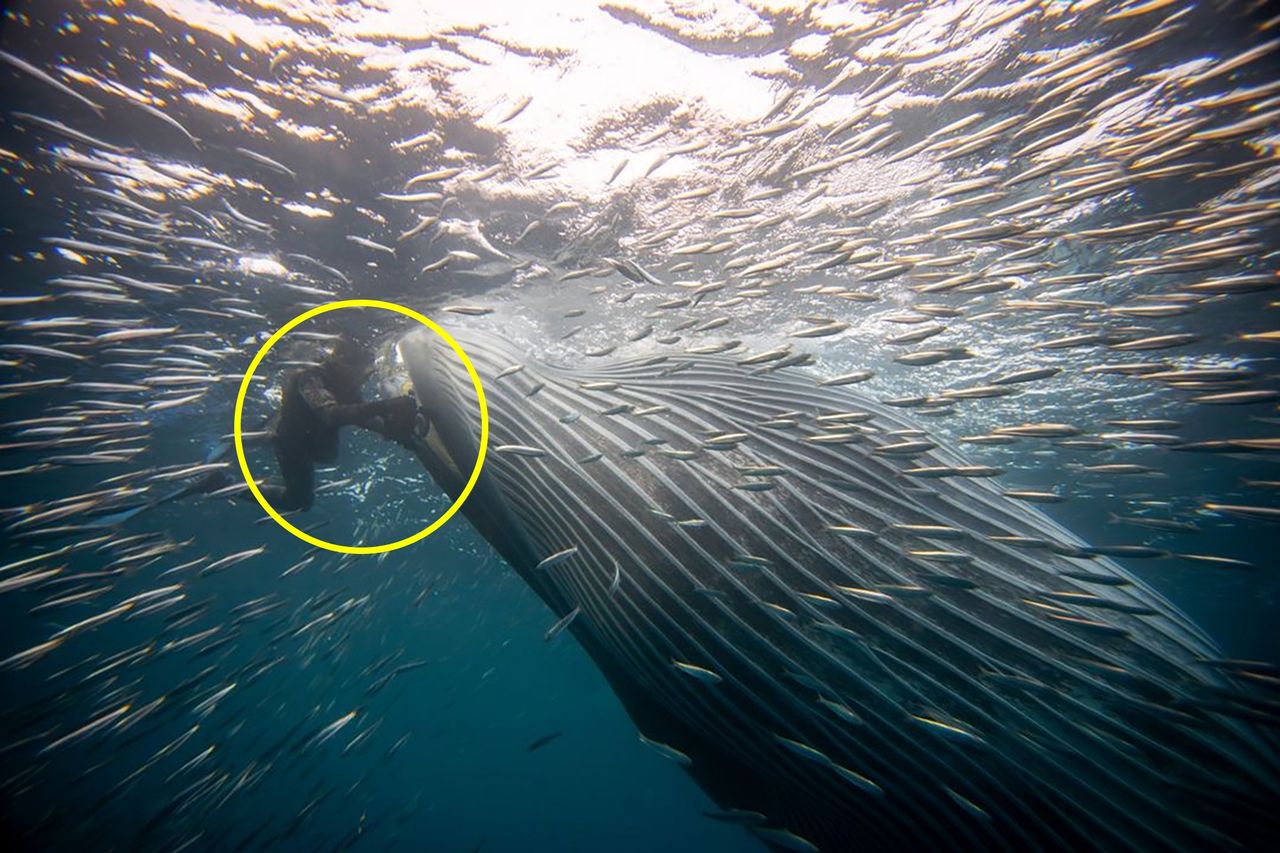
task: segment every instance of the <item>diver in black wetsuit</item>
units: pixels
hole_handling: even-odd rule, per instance
[[[346,339],[340,339],[321,365],[296,370],[286,378],[281,409],[272,436],[272,442],[284,481],[284,485],[270,485],[261,490],[278,511],[308,510],[314,501],[314,465],[334,463],[338,456],[340,427],[353,425],[374,431],[406,447],[411,447],[417,403],[408,395],[365,402],[361,395],[361,387],[373,371],[373,359],[367,351]]]

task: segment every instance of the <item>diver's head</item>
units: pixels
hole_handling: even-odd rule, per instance
[[[335,341],[330,351],[323,361],[323,366],[332,378],[359,387],[374,371],[374,356],[369,350],[343,335]]]

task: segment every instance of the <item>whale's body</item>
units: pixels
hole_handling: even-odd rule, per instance
[[[464,511],[560,618],[580,608],[569,629],[602,669],[644,737],[681,762],[727,813],[779,847],[837,849],[1195,848],[1279,838],[1277,758],[1272,733],[1243,720],[1254,712],[1242,687],[1202,661],[1219,656],[1211,642],[1168,603],[1108,559],[1085,558],[1076,539],[1042,513],[1006,497],[988,479],[906,476],[904,469],[965,465],[942,448],[914,458],[875,452],[877,446],[912,440],[911,425],[894,410],[791,369],[764,373],[724,357],[681,355],[575,370],[538,364],[496,335],[471,331],[457,335],[483,379],[492,426],[487,465]],[[418,442],[418,454],[443,488],[457,495],[475,459],[479,426],[476,397],[463,367],[437,338],[421,331],[398,344],[432,431]]]

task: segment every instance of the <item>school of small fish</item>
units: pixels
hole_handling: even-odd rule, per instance
[[[516,51],[513,32],[440,26],[401,42],[374,23],[363,33],[336,10],[308,10],[310,32],[263,2],[260,37],[243,9],[173,1],[7,9],[0,58],[6,276],[0,300],[2,538],[0,664],[0,814],[29,842],[74,849],[128,813],[110,837],[134,849],[245,849],[287,840],[393,760],[411,734],[381,728],[384,689],[427,664],[428,650],[399,647],[361,658],[347,644],[362,623],[396,617],[407,580],[390,575],[359,594],[342,579],[372,558],[332,554],[267,530],[225,445],[240,378],[265,338],[304,309],[347,298],[393,299],[448,324],[460,318],[523,339],[532,353],[587,365],[648,354],[681,371],[680,355],[726,355],[759,374],[807,370],[819,387],[853,386],[929,425],[880,438],[875,453],[900,460],[904,479],[997,478],[1007,499],[1056,509],[1105,500],[1116,541],[1084,553],[1275,583],[1242,540],[1277,542],[1279,421],[1280,23],[1263,5],[1147,0],[1069,3],[744,4],[709,14],[718,31],[672,4],[588,4],[586,14],[687,51],[728,42],[770,103],[753,103],[750,119],[728,120],[709,100],[648,98],[642,78],[624,107],[556,142],[551,159],[533,160],[521,127],[556,128],[563,117],[518,86],[468,101],[453,75],[482,74],[507,53],[570,65],[573,41]],[[333,752],[379,754],[350,789],[307,778],[299,810],[247,825],[214,821],[266,786],[289,784]],[[1272,728],[1280,719],[1280,665],[1265,660],[1205,660],[1255,692],[1218,710]],[[265,544],[228,551],[214,534],[176,535],[175,512],[193,508],[263,532]],[[816,850],[800,831],[770,825],[762,814],[711,813],[782,849]],[[403,818],[391,807],[317,848],[367,846]],[[839,445],[864,439],[858,413],[832,417],[805,441]],[[1223,493],[1181,490],[1174,475],[1191,463],[1229,473]],[[770,490],[787,469],[766,463],[743,470],[730,500]],[[915,556],[944,567],[969,559],[938,530]],[[344,480],[324,485],[309,530],[355,487]],[[264,417],[279,390],[264,366],[248,406]],[[575,630],[576,609],[538,629],[553,650]],[[669,660],[677,673],[713,686],[722,676],[693,661]],[[144,764],[122,767],[113,752],[141,741],[154,748]],[[973,465],[931,465],[934,447],[962,448]],[[704,440],[704,451],[733,450],[746,434],[725,432]],[[662,418],[663,410],[620,404],[600,415]],[[262,740],[257,717],[288,721],[284,739]],[[493,454],[538,459],[543,447],[499,443]],[[365,542],[394,538],[372,517],[356,526]],[[304,695],[287,700],[264,685],[288,676]],[[567,542],[539,570],[574,559],[579,547]],[[432,591],[419,577],[407,595],[417,610]],[[221,454],[180,437],[213,432]],[[336,684],[361,696],[357,707],[331,699]],[[319,323],[302,336],[329,341],[337,327]],[[833,523],[831,531],[856,539],[877,533]],[[689,756],[639,735],[677,764]],[[368,326],[388,335],[399,318],[378,317]],[[528,736],[530,753],[562,736]]]

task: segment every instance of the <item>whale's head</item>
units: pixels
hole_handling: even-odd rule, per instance
[[[400,339],[396,346],[420,407],[415,424],[414,451],[438,485],[454,499],[461,494],[474,468],[480,447],[481,423],[479,399],[471,378],[458,354],[438,335],[428,329],[415,329]],[[490,477],[483,472],[462,510],[486,538],[496,543],[511,532],[512,524],[503,495]],[[500,351],[493,348],[501,343],[492,335],[470,333],[461,342],[481,377],[491,377],[499,370]]]

